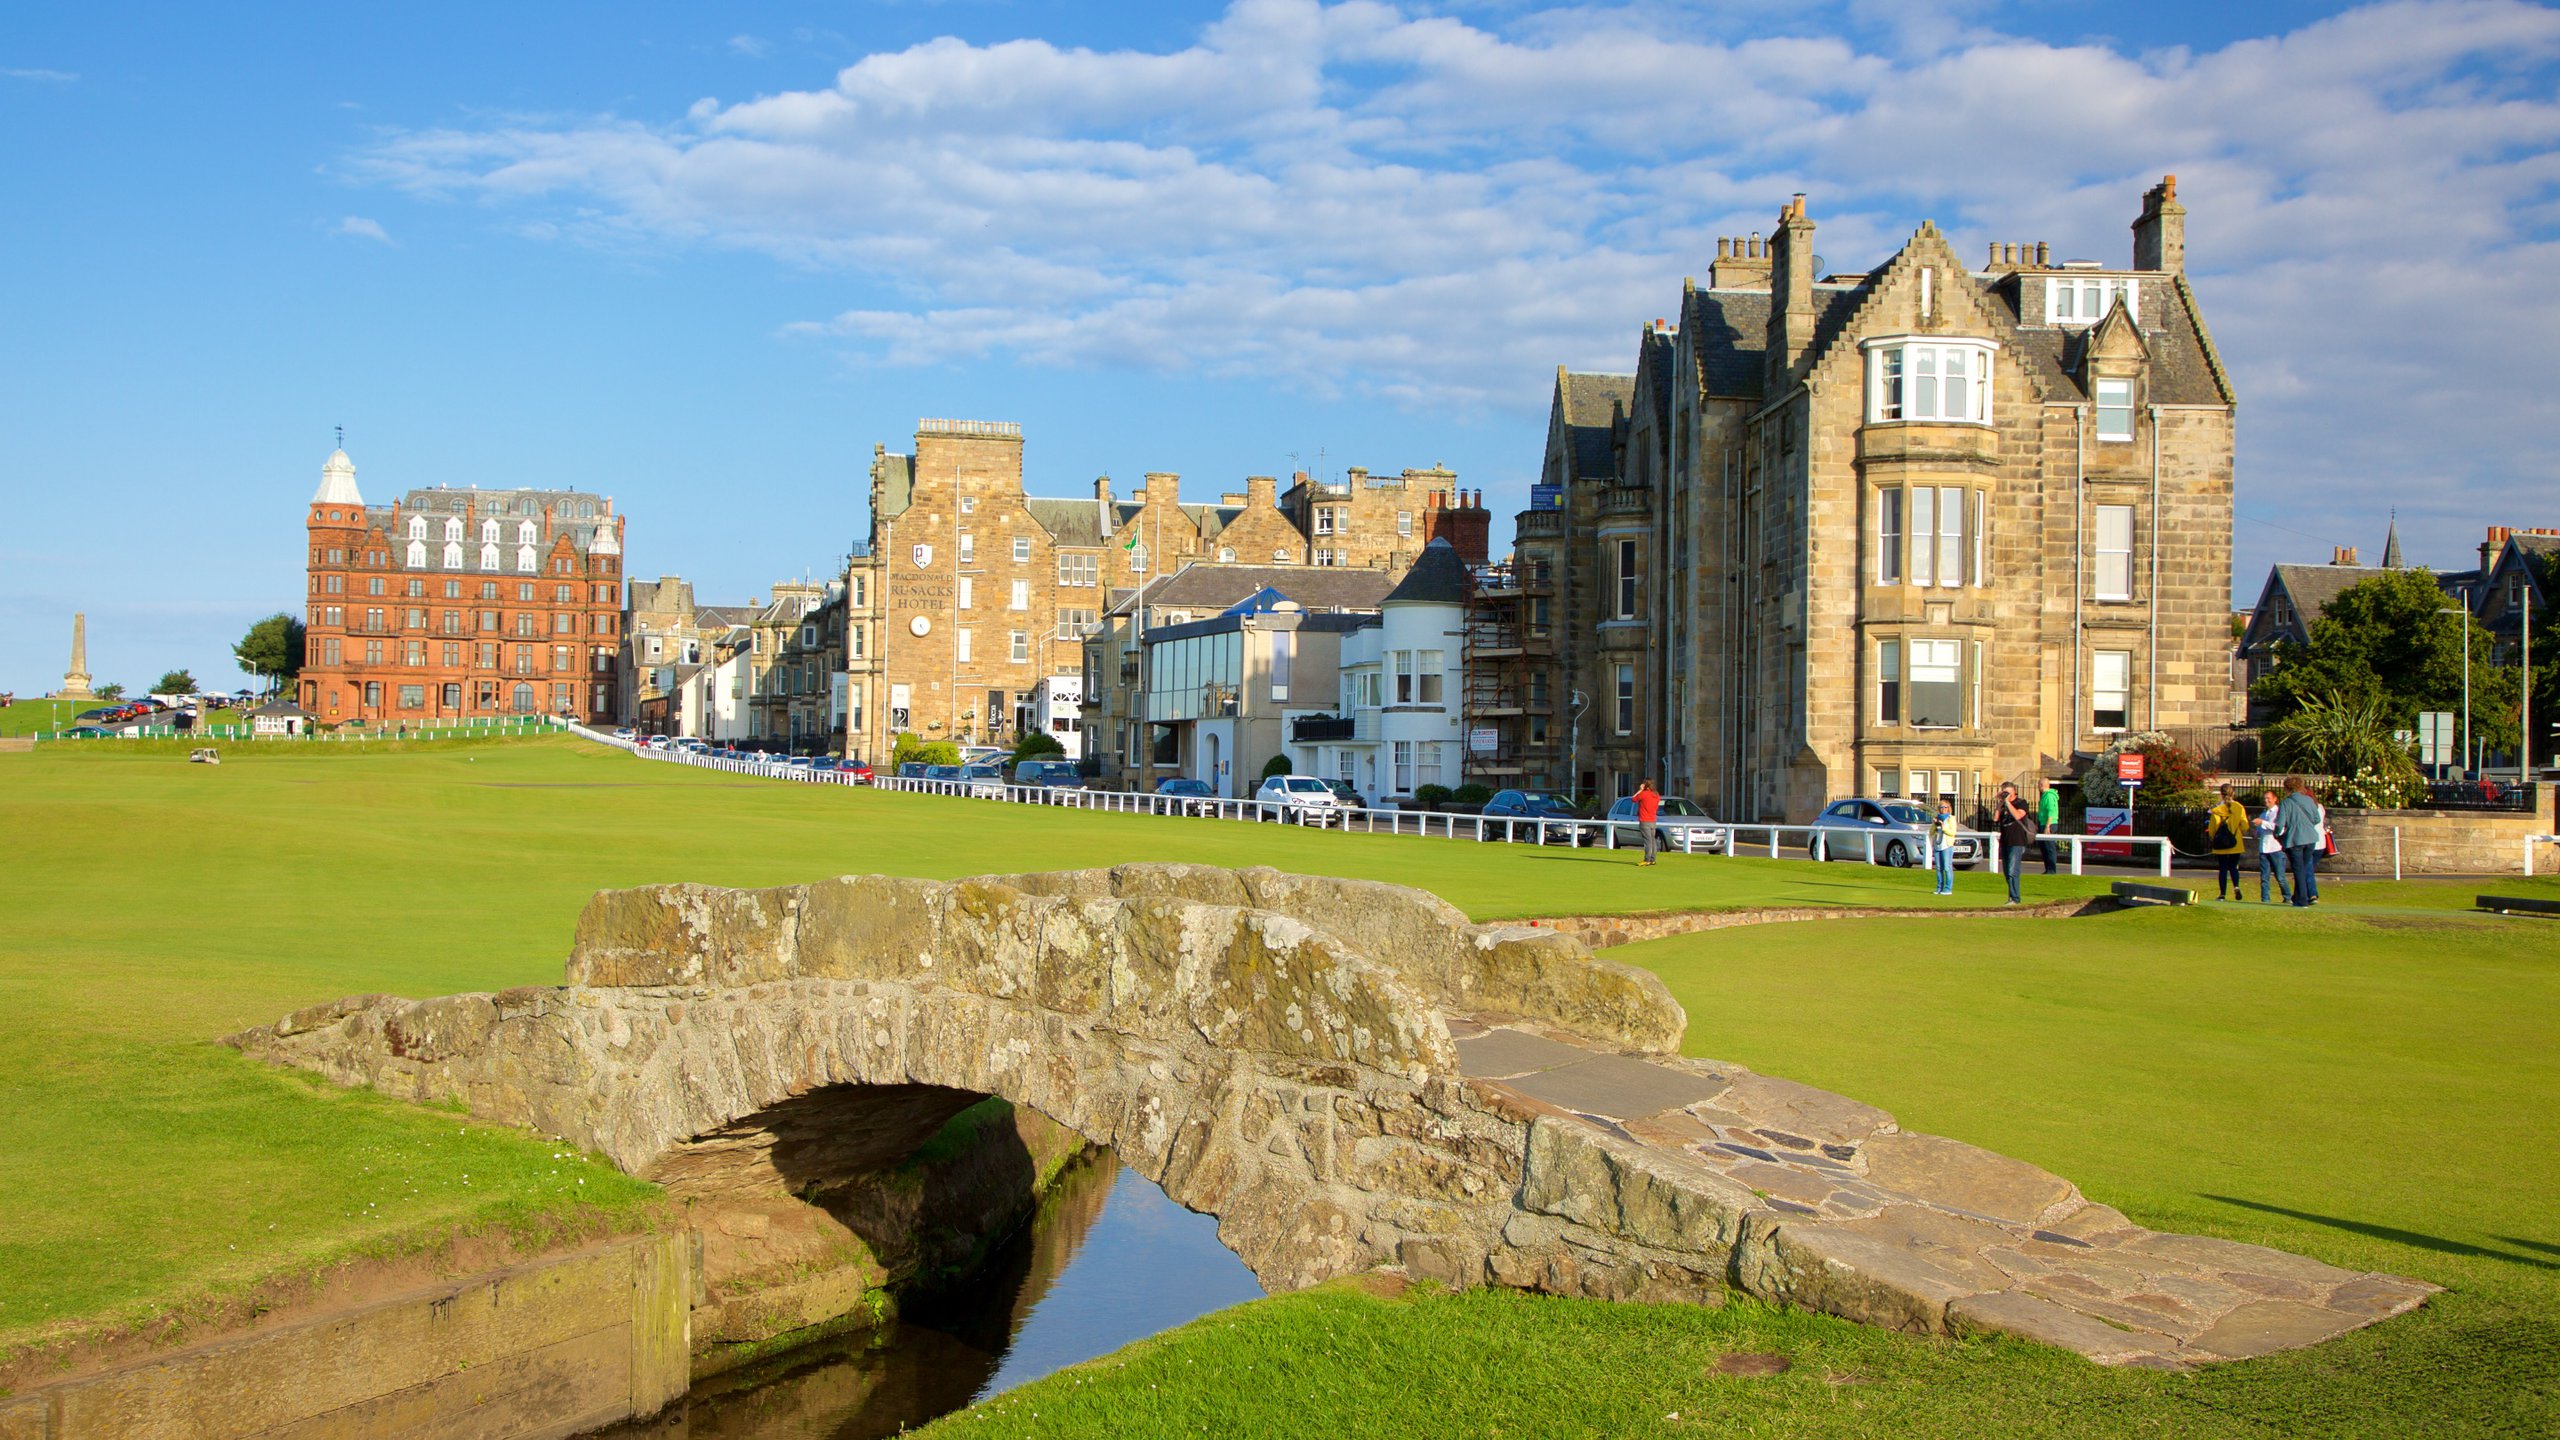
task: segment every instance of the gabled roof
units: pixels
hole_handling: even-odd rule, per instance
[[[2272,568],[2242,639],[2241,649],[2251,652],[2280,641],[2306,641],[2311,628],[2332,601],[2358,582],[2394,573],[2385,567],[2294,564],[2278,564]],[[2281,620],[2273,601],[2279,595],[2287,601],[2292,614]]]
[[[1435,538],[1426,547],[1402,580],[1386,595],[1380,604],[1463,604],[1467,592],[1468,576],[1466,564],[1446,538]]]
[[[1557,405],[1565,432],[1563,439],[1576,480],[1613,479],[1619,471],[1615,451],[1615,420],[1632,405],[1635,382],[1633,375],[1599,374],[1559,370],[1557,385]]]
[[[1109,536],[1102,528],[1104,509],[1109,510],[1111,528],[1116,531],[1142,508],[1131,502],[1103,502],[1090,498],[1026,497],[1023,504],[1028,514],[1048,532],[1056,545],[1075,547],[1098,547],[1108,542]]]

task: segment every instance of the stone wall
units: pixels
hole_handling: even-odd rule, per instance
[[[694,1242],[689,1233],[628,1238],[38,1389],[0,1402],[0,1436],[8,1440],[113,1440],[141,1436],[183,1436],[193,1440],[291,1436],[298,1440],[405,1440],[469,1435],[487,1440],[568,1435],[655,1413],[688,1389],[689,1303],[694,1285]]]
[[[2323,863],[2322,869],[2345,874],[2386,875],[2393,873],[2393,831],[2399,831],[2401,871],[2405,874],[2522,874],[2524,841],[2531,836],[2555,833],[2553,807],[2560,785],[2538,785],[2535,811],[2516,813],[2434,810],[2332,810],[2331,818],[2339,853]],[[2538,856],[2537,871],[2553,857]]]

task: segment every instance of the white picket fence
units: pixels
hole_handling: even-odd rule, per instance
[[[773,759],[733,759],[644,746],[580,727],[571,727],[584,737],[652,759],[723,772],[807,783],[871,786],[877,789],[1127,814],[1291,824],[1356,833],[1561,844],[1574,848],[1642,848],[1641,821],[1519,819],[1365,807],[1319,807],[1246,799],[1162,795],[1127,791],[882,776],[866,783],[854,772],[818,770]],[[1779,860],[1786,850],[1799,848],[1811,859],[1925,866],[1931,862],[1924,839],[1901,832],[1859,832],[1853,837],[1835,827],[1749,822],[1717,822],[1711,825],[1660,825],[1669,848],[1687,854],[1751,854]],[[2152,847],[2160,876],[2170,876],[2173,850],[2166,837],[2053,835],[2042,838],[2068,851],[2069,873],[2081,875],[2092,846]],[[1958,848],[1959,866],[1996,868],[1996,835],[1965,830],[1971,849]]]

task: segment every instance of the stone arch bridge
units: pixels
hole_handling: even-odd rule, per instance
[[[355,996],[232,1038],[246,1052],[415,1100],[458,1099],[480,1116],[566,1138],[683,1194],[770,1194],[893,1163],[980,1096],[1000,1096],[1109,1148],[1185,1206],[1218,1217],[1221,1240],[1276,1291],[1386,1264],[1457,1286],[1489,1283],[1574,1295],[1713,1303],[1735,1290],[1911,1332],[2012,1331],[2107,1363],[2178,1367],[2310,1343],[2420,1304],[2430,1287],[2230,1242],[2146,1231],[2043,1170],[1950,1140],[1903,1132],[1884,1111],[1733,1065],[1676,1056],[1687,1018],[1657,979],[1548,928],[1476,925],[1435,896],[1384,884],[1174,864],[941,882],[868,875],[754,892],[677,884],[598,894],[580,918],[564,985],[424,1000]]]

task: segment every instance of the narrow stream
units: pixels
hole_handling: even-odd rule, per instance
[[[900,1320],[882,1331],[815,1345],[760,1366],[705,1382],[658,1419],[599,1432],[599,1440],[865,1440],[892,1435],[1041,1376],[1263,1293],[1250,1271],[1217,1241],[1215,1220],[1174,1205],[1160,1190],[1106,1154],[1071,1167],[1044,1204],[1037,1220],[1014,1238],[975,1281],[953,1293],[910,1300]]]

